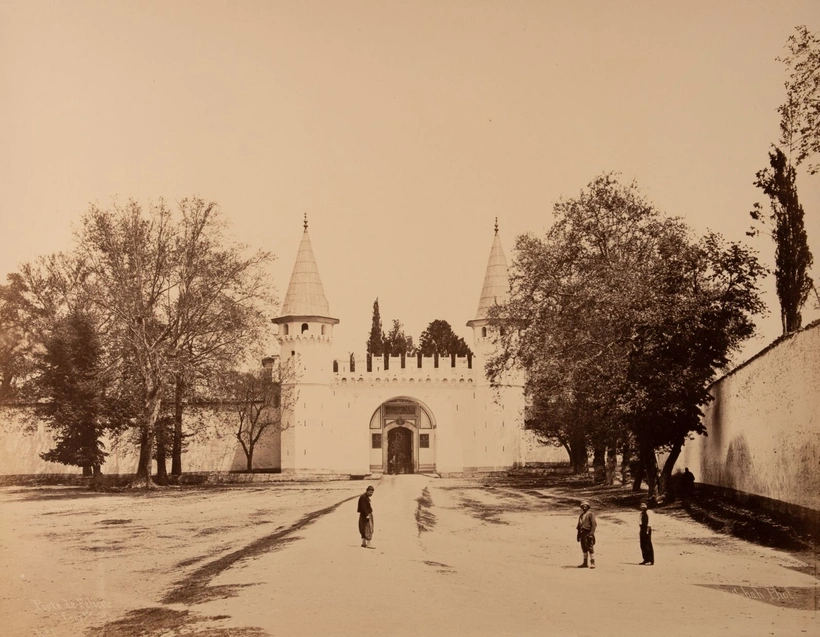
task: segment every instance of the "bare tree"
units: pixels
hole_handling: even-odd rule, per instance
[[[275,299],[268,277],[260,265],[272,259],[267,253],[256,253],[254,264],[244,261],[238,246],[228,244],[224,236],[224,225],[216,217],[216,205],[198,198],[181,200],[179,207],[183,217],[181,239],[179,243],[179,290],[175,304],[175,338],[180,344],[180,359],[170,383],[173,402],[172,475],[178,476],[182,474],[183,412],[188,401],[195,400],[203,385],[225,371],[261,358],[269,345],[270,329],[269,318]],[[158,472],[164,468],[164,455],[157,449]],[[210,301],[203,303],[203,286],[210,294]]]
[[[156,424],[163,398],[176,375],[186,373],[203,361],[224,357],[231,359],[240,353],[246,338],[254,337],[270,312],[266,309],[272,297],[264,267],[272,257],[261,250],[246,256],[246,247],[226,239],[217,206],[199,199],[181,201],[176,217],[161,199],[145,209],[136,201],[130,201],[123,207],[116,205],[106,210],[93,206],[83,219],[78,248],[88,262],[88,275],[83,284],[93,304],[109,318],[109,337],[118,339],[125,359],[129,360],[139,387],[140,460],[133,486],[152,487],[151,466]]]
[[[247,459],[247,471],[252,471],[254,454],[257,444],[263,436],[276,434],[287,428],[288,424],[283,422],[282,414],[292,407],[298,397],[295,385],[295,368],[291,359],[283,363],[277,359],[267,358],[262,370],[241,372],[235,371],[224,375],[223,406],[233,414],[233,433],[241,445]]]
[[[820,36],[810,32],[804,24],[795,28],[795,33],[789,37],[786,47],[788,54],[777,59],[785,64],[789,75],[785,83],[786,93],[786,102],[777,109],[781,116],[781,146],[787,150],[790,159],[794,155],[794,164],[798,165],[820,152]],[[811,175],[820,172],[820,164],[810,164],[807,169]]]

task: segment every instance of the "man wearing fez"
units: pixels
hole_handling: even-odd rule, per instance
[[[640,532],[639,534],[640,544],[643,560],[640,565],[654,565],[654,551],[651,538],[651,528],[649,520],[647,503],[640,503],[640,521],[639,526]]]
[[[359,518],[358,525],[362,541],[361,546],[365,548],[375,548],[370,545],[372,537],[374,526],[372,505],[370,500],[374,491],[374,486],[368,486],[365,493],[360,496],[358,502],[358,508]]]
[[[578,568],[595,568],[594,550],[595,538],[595,534],[597,525],[594,513],[590,510],[590,506],[587,501],[583,501],[580,505],[582,512],[579,516],[577,527],[577,541],[581,543],[581,547],[584,555],[583,562]]]

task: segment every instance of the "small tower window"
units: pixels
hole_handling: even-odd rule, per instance
[[[482,337],[486,338],[487,336],[487,329],[486,327],[482,327],[482,331],[481,333]]]
[[[325,335],[325,325],[322,325],[321,328],[321,335]]]
[[[284,324],[283,327],[283,333],[286,337],[289,333],[289,326],[288,324]]]
[[[301,333],[305,333],[309,329],[309,325],[307,323],[303,323],[301,326]]]

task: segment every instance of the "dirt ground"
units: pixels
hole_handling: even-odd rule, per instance
[[[0,634],[14,636],[140,636],[277,637],[370,635],[427,637],[552,635],[557,637],[661,635],[786,636],[819,635],[817,568],[790,554],[720,535],[674,511],[652,511],[656,566],[640,566],[637,510],[592,497],[598,521],[596,570],[576,568],[582,557],[575,537],[578,498],[564,490],[416,476],[385,476],[382,480],[167,490],[151,493],[94,494],[77,487],[7,487],[0,489]],[[375,550],[361,549],[356,526],[356,499],[368,484],[374,484]]]

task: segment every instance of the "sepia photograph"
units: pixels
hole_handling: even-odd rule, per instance
[[[820,4],[815,0],[578,0],[0,0],[0,635],[12,637],[664,637],[806,637],[820,635],[820,268],[820,67]]]

